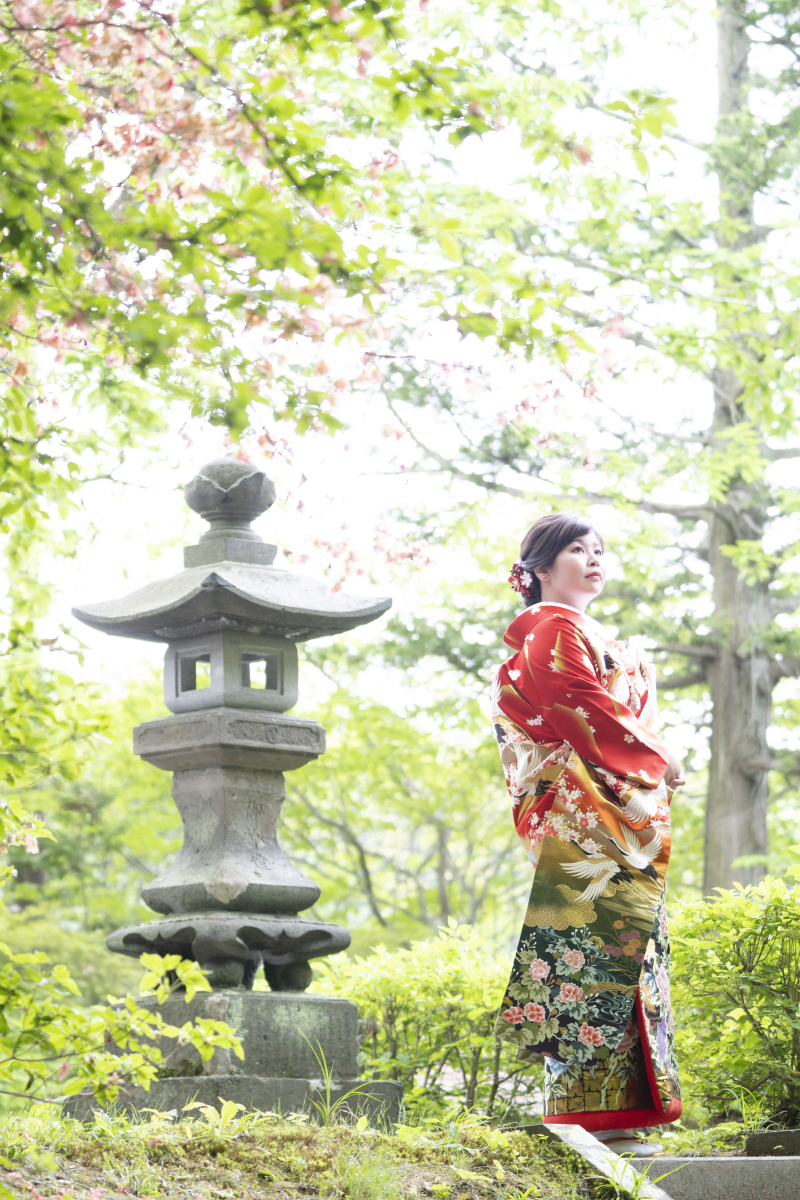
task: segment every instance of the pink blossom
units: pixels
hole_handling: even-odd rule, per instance
[[[543,960],[537,958],[532,961],[529,967],[529,972],[532,979],[537,980],[544,979],[548,976],[550,968],[548,964]]]
[[[514,1006],[504,1012],[502,1015],[510,1024],[514,1025],[521,1024],[525,1017],[524,1011],[522,1007]]]
[[[546,1020],[546,1011],[542,1005],[534,1003],[529,1003],[524,1006],[524,1015],[527,1019],[540,1025]]]
[[[670,1006],[670,983],[668,974],[663,964],[659,968],[656,977],[656,982],[659,996],[665,1006]]]
[[[568,949],[563,954],[563,961],[575,972],[579,970],[585,964],[585,956],[581,951],[574,949]]]
[[[39,854],[39,846],[37,837],[32,832],[26,832],[24,836],[24,848],[26,853],[33,855]]]
[[[586,1023],[582,1023],[578,1033],[578,1040],[586,1046],[594,1047],[598,1047],[604,1044],[605,1039],[600,1029],[590,1026]]]
[[[568,1003],[583,1000],[584,993],[581,987],[572,983],[562,983],[558,997],[560,1001]]]
[[[659,914],[659,920],[661,933],[664,940],[668,940],[668,924],[666,911],[666,907],[662,904]]]

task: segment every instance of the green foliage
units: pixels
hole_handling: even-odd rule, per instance
[[[363,1107],[363,1103],[358,1099],[364,1095],[367,1085],[359,1084],[334,1100],[333,1093],[336,1089],[331,1065],[329,1065],[319,1042],[313,1042],[303,1034],[304,1039],[309,1045],[320,1072],[322,1087],[318,1089],[319,1099],[311,1099],[311,1105],[318,1121],[324,1126],[330,1126],[355,1112],[358,1113]],[[368,1119],[365,1114],[357,1118],[356,1127],[360,1133],[367,1127]]]
[[[472,929],[452,922],[438,937],[392,951],[377,946],[368,959],[323,960],[314,988],[327,994],[346,997],[358,1005],[361,1025],[360,1066],[368,1077],[402,1082],[407,1111],[423,1119],[460,1109],[500,1115],[506,1120],[518,1115],[528,1116],[534,1104],[534,1092],[542,1083],[541,1068],[514,1062],[514,1048],[495,1039],[493,1031],[497,1010],[510,967],[509,956],[487,948]]]
[[[734,804],[727,780],[763,761],[770,711],[750,680],[786,681],[775,699],[796,693],[800,668],[795,479],[777,460],[796,459],[800,271],[793,226],[799,170],[800,72],[782,49],[797,33],[795,13],[779,0],[759,4],[722,5],[718,12],[723,110],[714,137],[705,143],[689,121],[678,133],[664,111],[665,100],[634,89],[625,99],[611,94],[601,68],[582,103],[610,115],[604,126],[594,119],[591,148],[579,124],[572,143],[586,170],[541,175],[521,156],[520,178],[501,197],[447,180],[420,206],[431,226],[469,210],[459,232],[460,262],[449,282],[465,303],[477,276],[485,278],[481,313],[466,313],[453,301],[456,318],[502,353],[471,370],[458,350],[442,363],[408,357],[391,364],[380,384],[405,451],[404,466],[452,482],[450,543],[459,545],[458,521],[474,508],[478,491],[515,501],[487,506],[488,521],[521,534],[532,518],[553,509],[590,508],[622,558],[623,578],[593,613],[602,620],[609,607],[623,636],[642,631],[659,647],[659,665],[671,678],[676,723],[697,750],[695,789],[710,785],[713,815],[706,834],[718,882],[730,885],[729,861],[749,859],[737,877],[752,882],[764,870],[768,765],[759,768],[756,810]],[[407,622],[406,657],[422,650],[471,679],[477,656],[465,654],[460,612],[449,631],[417,614]],[[775,792],[792,798],[797,829],[797,746],[791,740],[770,781]],[[673,37],[684,15],[670,4],[649,9],[644,22],[652,39]],[[718,177],[719,193],[683,190],[681,178],[695,179],[699,162]],[[476,611],[472,643],[496,631],[497,613]],[[735,700],[722,665],[745,655],[753,661],[740,675]],[[617,139],[620,126],[638,170],[622,168]],[[648,164],[637,159],[639,136],[665,139],[648,143]],[[679,171],[662,170],[666,145],[679,158]],[[563,371],[539,371],[543,356],[565,363]],[[709,746],[708,732],[715,710],[720,723]],[[523,356],[534,357],[537,367],[524,375]],[[507,50],[511,71],[519,68],[519,57]],[[513,387],[511,367],[526,381]],[[731,722],[732,704],[743,714]]]
[[[66,1001],[79,992],[65,965],[46,966],[44,953],[12,954],[7,947],[0,947],[7,960],[0,971],[0,1086],[0,1092],[33,1100],[48,1098],[54,1093],[73,1095],[87,1086],[101,1103],[115,1102],[126,1082],[148,1089],[165,1060],[157,1043],[162,1037],[193,1046],[205,1062],[212,1057],[216,1047],[231,1048],[242,1058],[241,1041],[225,1023],[201,1018],[178,1027],[165,1023],[161,1015],[140,1006],[130,997],[119,1003],[77,1009]],[[177,956],[144,955],[142,961],[148,969],[141,986],[153,989],[160,1002],[178,988],[184,988],[187,1002],[200,990],[211,991],[209,983],[196,963],[184,962]]]
[[[552,43],[569,29],[576,49],[567,56],[579,79],[608,54],[600,22],[578,8],[570,18],[547,4],[468,3],[454,12],[425,14],[404,0],[326,4],[311,0],[289,7],[211,0],[187,8],[176,0],[119,13],[88,0],[40,0],[21,13],[4,0],[0,92],[4,130],[0,202],[9,222],[0,249],[3,264],[0,309],[8,349],[10,386],[21,408],[46,387],[37,359],[36,343],[54,344],[94,383],[93,399],[112,411],[157,412],[141,395],[142,381],[239,432],[249,424],[248,406],[263,404],[301,429],[338,426],[329,388],[301,358],[268,353],[275,340],[312,346],[327,335],[364,337],[393,285],[404,290],[419,261],[399,249],[406,240],[446,245],[454,217],[419,221],[427,206],[425,183],[404,170],[396,151],[404,135],[424,135],[431,155],[514,120],[541,161],[567,175],[576,158],[553,115],[586,92],[582,82],[541,72],[533,89],[522,73],[494,69],[497,56],[533,33]],[[436,317],[449,321],[455,275],[431,259],[424,271]],[[639,92],[633,96],[636,154],[645,129],[651,137],[664,103]],[[463,326],[480,325],[485,283],[469,270],[467,293],[458,300]]]
[[[123,698],[111,699],[98,693],[85,697],[86,720],[100,729],[86,742],[79,769],[67,776],[61,773],[42,780],[28,792],[28,804],[40,814],[53,839],[43,843],[35,861],[18,850],[10,853],[17,875],[4,894],[10,911],[0,914],[0,935],[18,945],[24,927],[37,919],[52,923],[55,913],[66,937],[78,933],[105,935],[126,922],[147,917],[148,911],[138,898],[141,885],[159,871],[180,846],[181,822],[169,793],[170,777],[133,755],[131,731],[137,724],[158,714],[162,706],[160,681],[155,678],[131,685]],[[49,950],[58,952],[51,938]]]
[[[800,892],[769,876],[761,884],[738,891],[723,891],[712,901],[686,903],[676,911],[674,925],[675,958],[673,1004],[678,1020],[678,1053],[690,1097],[700,1101],[713,1112],[750,1111],[752,1093],[765,1107],[758,1119],[768,1116],[793,1126],[800,1116],[800,933]]]
[[[23,795],[28,801],[31,789],[54,777],[73,782],[79,775],[94,736],[106,727],[103,713],[90,703],[91,690],[76,684],[69,674],[40,665],[37,643],[30,629],[14,625],[4,639],[0,634],[0,820],[0,843],[4,849],[19,847],[27,854],[38,854],[38,839],[50,837],[41,820],[29,812],[23,803]],[[6,858],[0,865],[0,884],[9,879],[12,867]]]
[[[109,994],[118,997],[137,994],[142,972],[141,966],[136,959],[109,953],[103,933],[65,930],[57,912],[51,916],[35,906],[26,907],[21,913],[11,912],[8,906],[0,910],[0,942],[8,946],[12,953],[25,953],[33,950],[45,954],[48,962],[65,964],[81,991],[71,1002],[79,1006],[105,1003]]]

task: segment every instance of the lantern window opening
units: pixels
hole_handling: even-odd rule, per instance
[[[241,682],[243,688],[257,688],[282,694],[284,689],[283,674],[283,653],[268,654],[241,653]]]
[[[211,657],[209,653],[203,654],[181,655],[176,656],[177,694],[205,689],[211,687]]]

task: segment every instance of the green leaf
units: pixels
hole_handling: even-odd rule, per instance
[[[461,262],[461,252],[457,242],[453,236],[447,233],[443,233],[440,237],[440,244],[443,251],[448,257],[457,262]]]

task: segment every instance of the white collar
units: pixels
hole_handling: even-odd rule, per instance
[[[590,629],[593,627],[596,634],[601,637],[604,642],[608,642],[608,635],[598,621],[589,614],[574,607],[560,602],[546,602],[542,601],[530,606],[527,611],[537,610],[546,607],[556,607],[568,610],[576,613],[581,616],[588,625]]]
[[[572,606],[558,602],[546,602],[542,601],[530,606],[529,607],[529,611],[549,606],[563,608],[578,613],[582,616],[586,616],[586,613]]]

